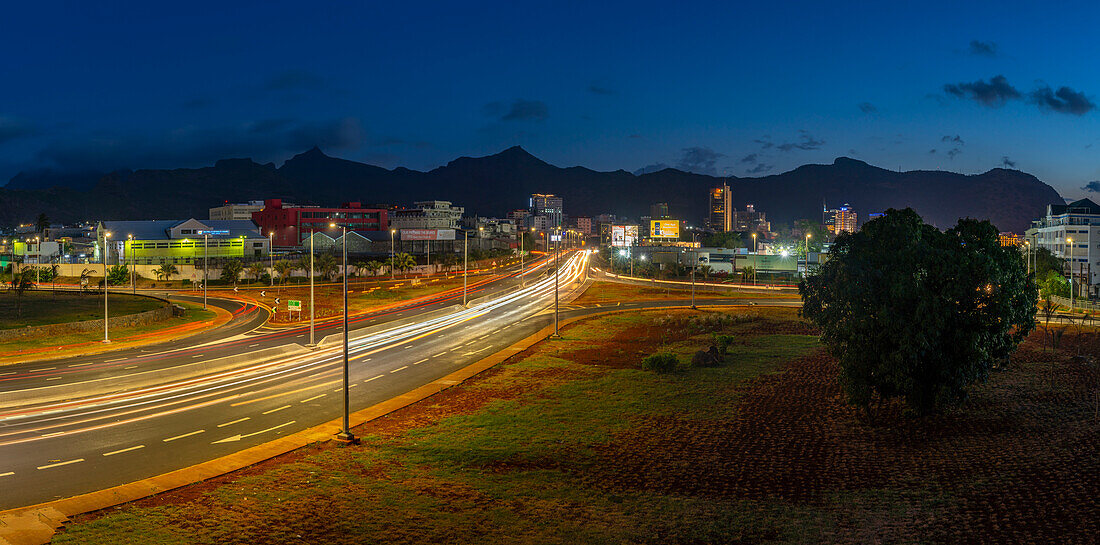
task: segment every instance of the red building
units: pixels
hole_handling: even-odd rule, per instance
[[[386,209],[364,208],[360,202],[345,203],[339,208],[327,208],[292,205],[284,208],[281,199],[266,199],[262,211],[252,212],[252,219],[258,225],[265,236],[274,232],[273,245],[282,247],[297,246],[313,232],[325,232],[334,237],[339,236],[340,226],[347,226],[348,230],[363,232],[388,230],[388,214]],[[331,228],[329,224],[336,224],[336,229]]]

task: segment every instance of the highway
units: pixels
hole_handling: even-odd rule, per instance
[[[120,360],[128,351],[96,356],[79,367],[59,367],[72,363],[38,362],[3,379],[39,390],[94,381],[110,381],[151,368],[174,369],[218,355],[216,350],[235,351],[281,346],[292,351],[282,358],[205,375],[88,397],[38,402],[0,409],[0,510],[108,488],[209,460],[337,418],[342,411],[342,346],[339,333],[312,350],[301,346],[303,332],[293,329],[273,332],[251,331],[220,342],[152,354],[134,354],[135,361]],[[554,278],[529,266],[526,287],[520,287],[514,273],[505,274],[509,282],[481,285],[482,296],[465,309],[444,297],[423,308],[401,310],[384,325],[372,325],[370,317],[361,317],[351,343],[352,411],[364,408],[426,384],[536,332],[552,320]],[[589,254],[578,251],[561,264],[561,294],[579,290]],[[317,336],[340,332],[338,320]],[[61,374],[63,378],[46,383],[47,373]],[[4,386],[5,393],[21,391]]]

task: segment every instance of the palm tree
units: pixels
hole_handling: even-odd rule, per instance
[[[171,276],[178,274],[178,270],[174,264],[165,263],[152,270],[157,279],[169,281]]]
[[[243,266],[240,260],[232,259],[226,262],[222,267],[220,279],[225,282],[232,282],[235,286],[238,282],[240,275],[243,270]]]
[[[274,270],[279,276],[280,282],[284,285],[289,277],[295,269],[295,265],[288,261],[277,261],[274,266]]]
[[[22,318],[22,297],[27,290],[34,287],[34,279],[35,275],[33,269],[24,269],[17,273],[11,282],[11,289],[16,293],[16,302],[17,316]]]
[[[317,256],[315,262],[316,271],[320,273],[326,279],[331,280],[336,274],[339,268],[336,258],[332,254],[326,253]]]
[[[50,223],[48,218],[45,213],[40,213],[37,217],[35,224],[35,228],[37,233],[42,233],[49,227]]]
[[[309,271],[310,265],[309,258],[304,257],[292,262],[293,270],[300,270],[304,272]]]
[[[404,273],[417,265],[416,259],[408,253],[397,253],[393,259],[393,266],[396,270],[400,270]]]
[[[699,272],[703,274],[704,279],[708,279],[709,275],[712,271],[712,265],[700,265],[699,268]]]
[[[377,260],[371,260],[366,263],[366,269],[373,272],[373,274],[378,275],[382,269],[386,265],[382,262]]]
[[[80,282],[82,290],[87,290],[90,283],[90,277],[92,272],[89,268],[84,268],[80,275]]]
[[[247,273],[251,276],[254,281],[259,281],[262,276],[266,270],[265,266],[262,262],[254,261],[247,266]]]

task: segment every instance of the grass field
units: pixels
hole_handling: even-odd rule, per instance
[[[102,513],[79,517],[54,543],[672,543],[1092,543],[1099,529],[1100,458],[1095,449],[1100,431],[1089,388],[1096,388],[1096,370],[1069,356],[1100,351],[1096,332],[1066,333],[1061,354],[1044,353],[1035,336],[1019,351],[1012,365],[975,390],[968,405],[920,421],[903,416],[899,406],[885,409],[876,425],[867,425],[840,395],[836,362],[818,346],[813,330],[790,310],[759,308],[734,313],[670,311],[607,315],[564,328],[565,340],[545,342],[466,383],[358,428],[362,446],[318,444],[239,472]],[[638,369],[642,357],[663,349],[679,355],[682,363],[717,332],[735,338],[722,366],[659,374]]]
[[[38,290],[29,290],[20,297],[10,290],[0,291],[0,329],[4,329],[99,319],[103,317],[103,300],[102,293],[96,294],[92,293],[82,294],[50,291],[46,288]],[[154,299],[120,294],[110,294],[108,301],[110,316],[118,316],[143,312],[160,307],[163,303]],[[22,308],[21,315],[17,310],[17,302]]]
[[[581,297],[573,301],[574,304],[601,304],[628,301],[689,300],[691,296],[690,289],[674,289],[662,287],[653,287],[602,281],[597,281],[590,286]],[[697,299],[732,299],[741,298],[764,299],[787,299],[798,300],[798,293],[755,292],[730,290],[714,291],[704,291],[700,289],[695,294]]]

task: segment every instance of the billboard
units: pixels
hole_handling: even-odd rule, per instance
[[[611,225],[611,236],[612,246],[621,247],[635,245],[638,239],[638,225]]]
[[[449,240],[455,240],[455,229],[400,229],[400,240],[405,241],[426,241]]]
[[[650,225],[651,238],[674,239],[679,239],[679,220],[651,220]]]

